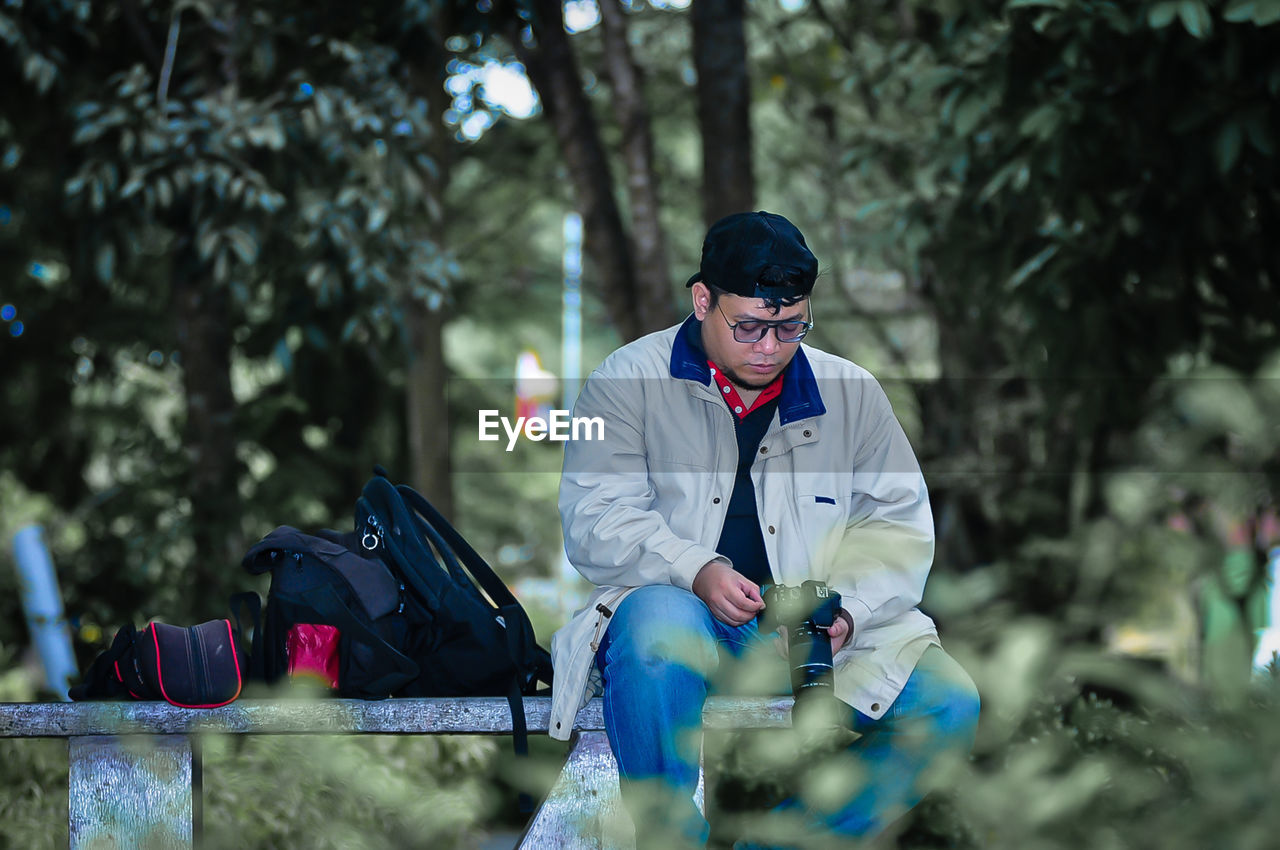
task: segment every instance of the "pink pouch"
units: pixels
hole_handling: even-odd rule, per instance
[[[314,677],[330,688],[336,689],[338,685],[340,663],[339,650],[340,633],[336,626],[298,623],[290,628],[287,639],[288,670],[291,677],[307,676]]]

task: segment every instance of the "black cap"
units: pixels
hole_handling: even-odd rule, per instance
[[[763,211],[732,214],[719,220],[709,230],[704,241],[700,270],[688,280],[687,287],[699,281],[736,295],[751,298],[793,298],[807,296],[812,290],[817,274],[817,261],[797,228],[783,216]],[[783,272],[789,283],[769,285],[760,283],[761,274],[771,267]]]

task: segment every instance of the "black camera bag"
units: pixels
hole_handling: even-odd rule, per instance
[[[80,682],[70,689],[69,697],[76,701],[130,698],[137,700],[164,700],[176,706],[190,708],[214,708],[231,702],[240,695],[244,662],[238,651],[230,620],[217,619],[188,628],[153,622],[138,632],[129,624],[118,630],[109,649],[98,655]]]

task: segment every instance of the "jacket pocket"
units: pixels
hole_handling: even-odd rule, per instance
[[[847,476],[843,482],[836,475],[821,475],[798,491],[795,506],[801,539],[805,548],[811,577],[830,581],[833,569],[839,560],[839,551],[845,535],[852,501],[848,488]]]

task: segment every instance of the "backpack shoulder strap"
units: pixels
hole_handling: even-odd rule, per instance
[[[487,563],[449,522],[425,497],[407,485],[399,485],[396,489],[408,506],[426,521],[422,524],[446,545],[441,547],[443,556],[449,558],[456,552],[469,572],[494,602],[500,607],[517,604],[515,597]]]
[[[136,631],[131,623],[120,628],[115,634],[111,646],[96,657],[80,682],[69,689],[68,697],[73,701],[113,699],[128,697],[148,700],[160,698],[148,689],[136,667],[135,643]]]
[[[366,483],[356,504],[356,528],[363,531],[364,546],[368,551],[378,552],[398,568],[403,577],[433,609],[439,607],[440,601],[451,581],[426,542],[418,533],[418,524],[414,522],[411,512],[391,482],[377,475]]]
[[[249,647],[247,662],[241,661],[241,675],[259,681],[266,681],[263,652],[263,627],[261,598],[255,590],[233,594],[229,600],[229,605],[236,642],[242,644],[247,643]],[[247,613],[248,621],[242,618],[242,611]],[[250,631],[252,636],[246,636]]]

